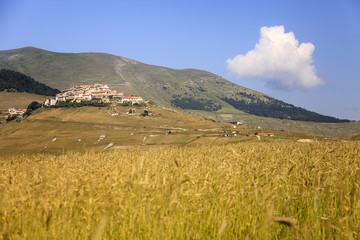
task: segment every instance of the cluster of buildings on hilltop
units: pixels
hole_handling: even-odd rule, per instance
[[[48,99],[43,102],[44,106],[53,106],[60,102],[73,102],[80,103],[84,101],[90,101],[108,103],[114,102],[117,103],[128,103],[130,104],[141,103],[145,101],[140,97],[133,96],[129,95],[123,95],[123,93],[118,93],[114,90],[110,90],[108,86],[103,84],[95,84],[93,85],[82,85],[73,87],[56,95],[55,98]]]

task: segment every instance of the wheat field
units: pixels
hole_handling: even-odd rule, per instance
[[[281,142],[252,142],[222,145],[181,146],[141,148],[104,152],[68,153],[59,156],[51,155],[14,156],[0,159],[0,239],[358,239],[360,228],[360,142],[324,142],[309,143]]]

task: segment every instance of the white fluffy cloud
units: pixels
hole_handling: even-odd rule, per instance
[[[262,27],[260,31],[260,39],[255,48],[244,55],[240,54],[226,61],[227,72],[241,78],[251,78],[266,79],[269,85],[276,88],[289,90],[298,88],[305,89],[309,89],[326,84],[323,80],[316,75],[312,55],[315,48],[312,43],[299,43],[292,32],[284,33],[284,26],[276,26],[272,27]]]

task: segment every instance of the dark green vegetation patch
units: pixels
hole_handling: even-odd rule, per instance
[[[32,78],[19,72],[11,70],[4,69],[0,69],[0,91],[8,90],[9,91],[25,92],[49,96],[53,96],[60,92],[58,89],[54,89],[42,83],[36,81]]]
[[[233,98],[223,97],[221,99],[234,107],[247,113],[259,116],[275,118],[284,119],[298,120],[302,121],[323,122],[335,123],[340,122],[351,122],[348,120],[340,119],[333,117],[323,115],[313,112],[307,110],[275,99],[265,96],[264,97],[268,100],[266,101],[261,100],[250,94],[238,93],[237,94],[247,98],[245,99],[238,99],[237,97]]]
[[[212,100],[200,99],[196,99],[188,97],[184,97],[180,98],[181,97],[175,97],[171,102],[174,106],[179,108],[186,109],[198,110],[211,111],[216,111],[221,109],[221,105],[216,103]]]

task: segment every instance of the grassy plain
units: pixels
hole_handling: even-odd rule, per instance
[[[346,142],[339,141],[304,143],[286,141],[278,142],[273,141],[187,146],[155,146],[148,148],[139,147],[120,151],[75,153],[68,153],[59,156],[44,154],[4,157],[0,158],[0,202],[0,239],[7,239],[358,239],[360,229],[360,141]]]
[[[182,142],[186,143],[204,133],[196,131],[205,128],[215,132],[222,131],[222,127],[229,127],[229,124],[215,123],[200,117],[193,116],[172,110],[155,107],[151,108],[154,112],[153,116],[144,117],[139,115],[144,111],[144,107],[120,107],[106,108],[84,107],[82,108],[40,109],[33,115],[26,119],[11,122],[3,125],[0,129],[0,151],[4,154],[11,154],[15,152],[28,153],[52,153],[61,154],[65,151],[73,150],[82,151],[86,151],[90,149],[101,150],[110,144],[117,148],[126,147],[131,147],[143,145],[168,144]],[[131,109],[135,109],[137,113],[133,114],[126,113]]]
[[[298,121],[286,119],[280,119],[270,118],[252,115],[244,113],[240,113],[229,109],[222,109],[221,111],[215,112],[199,111],[187,110],[189,113],[206,117],[216,120],[224,121],[229,122],[241,122],[245,125],[247,125],[255,127],[259,126],[263,128],[266,128],[279,130],[283,130],[291,132],[300,132],[324,136],[336,137],[343,138],[347,138],[360,133],[360,122],[331,123],[313,122],[302,121]]]
[[[107,151],[113,148],[120,149],[139,146],[168,145],[182,145],[218,143],[218,144],[242,141],[258,141],[254,134],[256,132],[267,131],[238,126],[235,130],[231,124],[216,122],[171,109],[155,107],[151,108],[155,115],[143,117],[139,115],[146,109],[142,107],[128,107],[119,106],[108,108],[85,107],[79,108],[40,109],[28,118],[0,125],[0,151],[2,155],[16,154],[21,153],[27,154],[42,153],[62,154],[68,151],[74,151],[85,152],[90,150],[101,151],[107,146],[112,145]],[[317,138],[313,135],[275,131],[276,136],[271,140],[293,140],[299,138]],[[236,130],[238,136],[224,137],[226,130],[229,134]],[[136,114],[126,114],[131,108],[136,110]],[[266,142],[266,137],[261,140]]]

